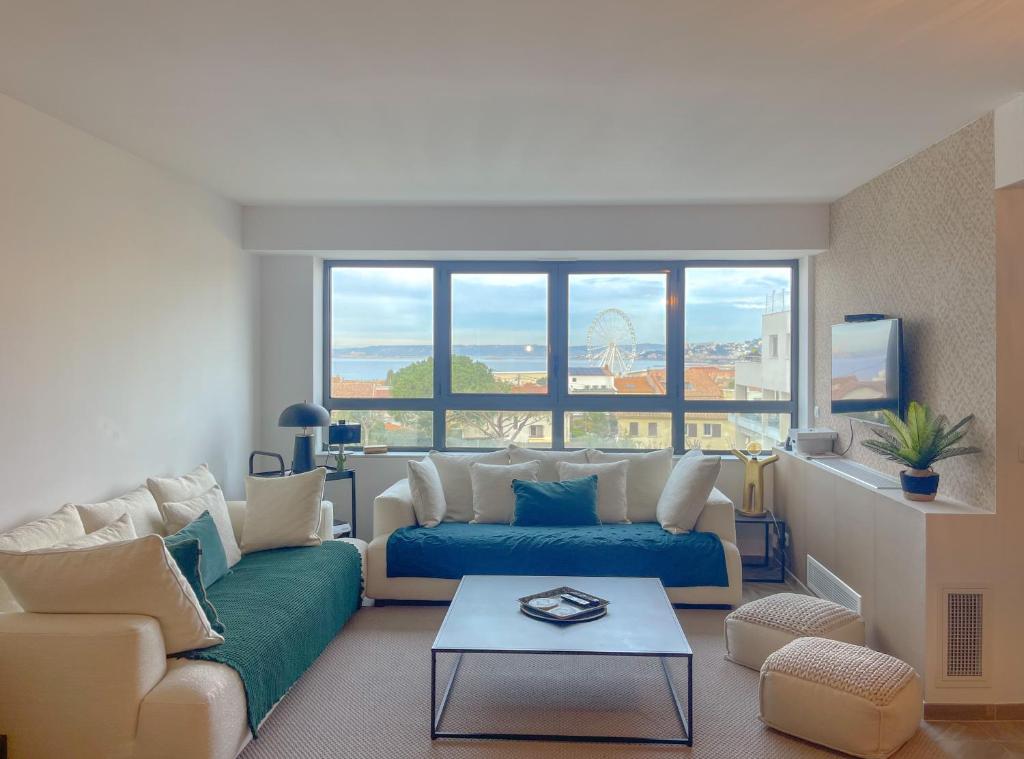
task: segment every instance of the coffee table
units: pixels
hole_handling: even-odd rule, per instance
[[[530,740],[650,743],[692,745],[693,653],[659,578],[467,575],[462,579],[431,649],[431,738],[477,738]],[[473,654],[541,654],[591,656],[658,657],[682,735],[675,737],[477,732],[448,732],[441,728],[449,698],[456,685],[463,656]],[[517,598],[565,585],[609,600],[608,615],[590,622],[562,624],[536,620],[521,612]],[[686,659],[687,679],[685,708],[670,675],[668,659]],[[443,694],[437,699],[437,667],[439,654],[454,654],[456,658]]]

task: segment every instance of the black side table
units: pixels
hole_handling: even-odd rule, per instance
[[[326,480],[330,482],[348,479],[350,483],[351,493],[351,517],[350,521],[351,529],[351,537],[357,537],[357,513],[356,490],[356,480],[355,471],[351,469],[340,470],[326,466],[327,470]]]
[[[747,517],[737,510],[735,518],[738,543],[742,543],[743,536],[757,535],[757,531],[763,531],[763,542],[758,535],[758,542],[763,544],[763,551],[751,554],[740,553],[743,566],[743,580],[749,582],[761,582],[784,583],[786,579],[787,534],[785,520],[778,520],[771,511],[767,511],[764,517]]]

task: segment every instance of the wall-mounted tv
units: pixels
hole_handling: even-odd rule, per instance
[[[883,422],[881,411],[887,409],[903,417],[905,408],[905,379],[902,326],[901,320],[893,318],[850,322],[832,325],[832,341],[831,410],[833,414],[847,414],[869,422]]]

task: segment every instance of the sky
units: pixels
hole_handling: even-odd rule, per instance
[[[433,274],[430,268],[349,268],[335,268],[331,281],[334,297],[334,346],[341,347],[380,345],[431,344],[433,325]],[[535,273],[454,273],[452,287],[454,344],[515,344],[544,346],[547,332],[547,275]],[[777,267],[687,268],[685,294],[685,326],[687,342],[735,342],[758,338],[765,299],[772,291],[790,290],[790,269]],[[633,326],[638,343],[665,343],[665,275],[656,273],[571,274],[569,280],[569,321],[570,345],[585,345],[588,327],[602,310],[614,307],[624,312]]]

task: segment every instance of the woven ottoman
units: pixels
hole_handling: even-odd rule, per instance
[[[789,593],[780,593],[744,604],[728,615],[725,622],[726,659],[759,671],[768,656],[797,638],[809,636],[833,639],[863,645],[865,638],[864,620],[857,614],[838,604],[812,596]]]
[[[921,681],[911,666],[894,657],[841,641],[809,637],[795,640],[767,658],[761,671],[759,691],[760,719],[768,726],[800,738],[856,756],[872,759],[888,757],[913,736],[922,717],[923,707]]]

